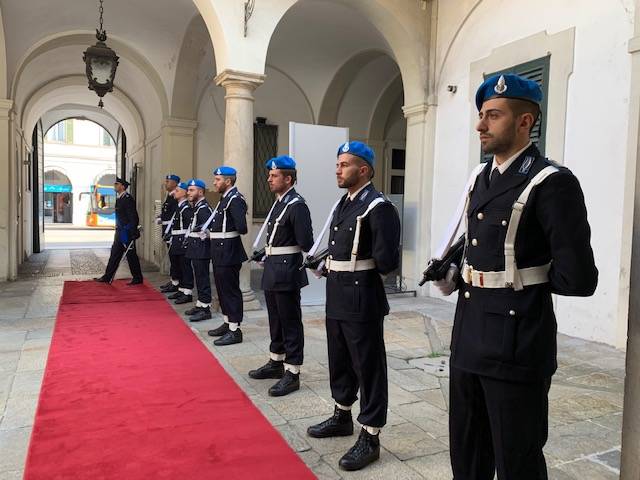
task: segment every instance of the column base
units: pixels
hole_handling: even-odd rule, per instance
[[[242,290],[243,302],[243,307],[245,311],[254,311],[261,310],[262,307],[253,290],[249,289],[247,290]]]

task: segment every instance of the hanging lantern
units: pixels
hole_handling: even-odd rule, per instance
[[[83,54],[83,60],[86,65],[86,73],[88,80],[88,88],[96,92],[100,99],[98,106],[102,108],[104,105],[102,99],[106,94],[113,91],[114,80],[118,64],[119,58],[114,51],[106,45],[107,35],[103,27],[103,0],[100,0],[99,14],[99,27],[96,31],[97,42],[94,46],[90,46]]]

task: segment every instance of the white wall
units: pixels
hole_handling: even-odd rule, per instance
[[[594,297],[588,299],[558,298],[556,310],[560,332],[620,346],[621,330],[626,328],[626,318],[618,316],[619,290],[627,287],[620,283],[621,270],[628,268],[621,261],[621,249],[630,239],[622,238],[622,221],[630,67],[626,44],[632,34],[633,9],[631,0],[608,2],[597,0],[568,0],[561,2],[543,0],[534,3],[523,0],[490,0],[482,2],[461,28],[457,38],[452,42],[453,34],[468,11],[460,2],[439,1],[438,70],[443,73],[438,78],[434,200],[433,204],[432,249],[438,244],[466,179],[460,172],[467,172],[475,159],[470,159],[469,132],[474,123],[471,93],[482,78],[469,78],[471,64],[490,55],[495,48],[544,31],[551,34],[575,27],[575,43],[573,73],[569,78],[566,131],[563,155],[565,164],[578,176],[585,194],[589,218],[593,232],[592,243],[600,273],[599,287]],[[457,85],[457,94],[450,94],[446,89],[447,85]]]

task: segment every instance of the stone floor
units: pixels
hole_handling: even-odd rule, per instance
[[[218,314],[213,320],[192,325],[194,331],[320,479],[450,479],[447,427],[448,353],[453,307],[446,302],[425,298],[397,297],[391,299],[392,311],[385,324],[388,356],[390,391],[389,423],[380,436],[383,447],[381,461],[360,472],[346,473],[338,470],[337,461],[356,438],[316,440],[305,436],[307,426],[330,415],[333,408],[328,382],[326,343],[322,307],[304,308],[305,334],[305,361],[301,390],[285,398],[270,398],[266,392],[272,382],[249,379],[246,372],[266,361],[268,344],[266,311],[247,312],[244,327],[244,343],[222,348],[213,347],[205,331],[221,322]],[[85,279],[101,273],[108,256],[108,250],[50,250],[34,256],[22,267],[19,281],[0,284],[0,480],[21,478],[58,303],[64,280]],[[618,479],[624,376],[624,353],[613,348],[560,335],[559,340],[559,367],[550,392],[550,431],[546,450],[550,479]],[[154,284],[164,282],[164,276],[147,269],[146,278]],[[186,308],[175,308],[180,314]]]

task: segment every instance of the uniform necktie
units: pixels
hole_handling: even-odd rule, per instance
[[[491,171],[489,183],[489,188],[491,188],[501,176],[501,174],[497,166]]]

